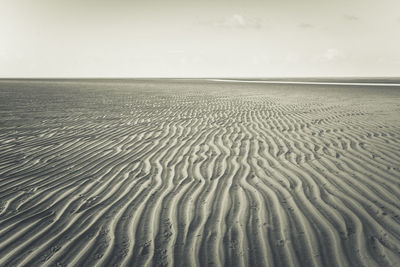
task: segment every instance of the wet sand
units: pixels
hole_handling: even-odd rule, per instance
[[[400,261],[400,87],[355,85],[243,83],[230,81],[157,79],[149,80],[0,80],[0,266],[298,266],[396,266]]]

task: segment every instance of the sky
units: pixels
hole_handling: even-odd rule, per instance
[[[137,1],[119,0],[110,1],[102,0],[1,0],[0,11],[0,77],[222,77],[374,76],[400,76],[400,0],[263,0],[230,1],[158,0]]]

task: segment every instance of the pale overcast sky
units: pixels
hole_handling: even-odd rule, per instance
[[[354,0],[318,1],[314,0],[226,1],[183,1],[176,0],[166,1],[88,0],[84,1],[72,0],[2,0],[0,7],[0,77],[211,77],[239,77],[314,76],[400,76],[400,0]]]

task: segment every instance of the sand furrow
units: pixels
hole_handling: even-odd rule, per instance
[[[400,260],[400,123],[398,119],[400,92],[394,87],[355,86],[322,84],[244,83],[217,80],[139,79],[138,80],[0,81],[1,100],[0,143],[0,266],[355,266],[396,266]]]

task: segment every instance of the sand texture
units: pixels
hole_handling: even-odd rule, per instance
[[[206,80],[124,80],[12,81],[2,80],[0,84],[0,266],[400,266],[400,87],[351,86],[237,83]]]

